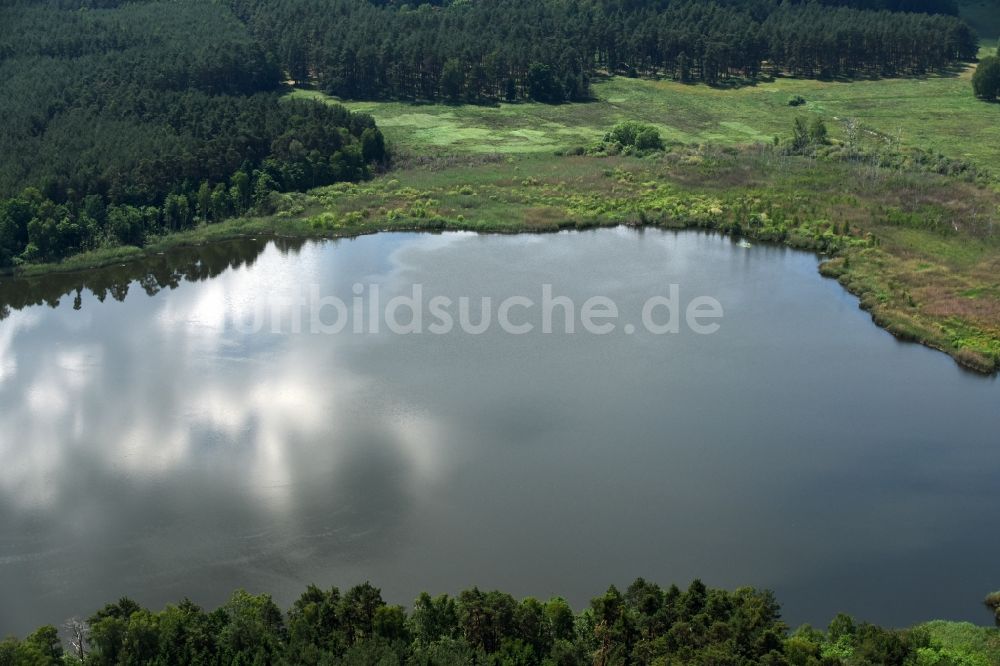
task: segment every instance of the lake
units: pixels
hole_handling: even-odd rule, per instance
[[[613,583],[623,587],[636,577],[685,586],[696,576],[713,586],[774,588],[789,622],[825,625],[838,610],[890,626],[939,618],[992,622],[980,600],[999,585],[995,556],[1000,548],[1000,383],[962,370],[942,353],[898,341],[877,327],[837,283],[819,276],[815,255],[691,232],[609,229],[538,236],[383,234],[333,242],[269,242],[262,239],[181,250],[135,265],[0,285],[0,565],[0,635],[88,614],[125,594],[154,609],[186,597],[213,608],[238,587],[271,594],[285,607],[311,582],[344,587],[370,579],[390,602],[408,604],[421,590],[455,593],[464,587],[499,588],[518,596],[564,596],[578,609]],[[608,334],[541,328],[519,335],[491,325],[486,331],[406,334],[331,325],[354,306],[411,294],[417,283],[424,297],[470,298],[473,320],[483,299],[525,298],[506,311],[519,324],[538,316],[544,285],[579,308],[589,297],[604,296],[620,310],[617,328]],[[713,299],[724,311],[713,334],[681,328],[662,335],[638,324],[645,302],[670,296],[672,284],[683,308],[699,296]],[[301,310],[325,298],[318,323]]]

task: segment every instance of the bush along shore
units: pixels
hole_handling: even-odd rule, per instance
[[[367,583],[343,591],[309,586],[284,614],[269,595],[237,591],[224,605],[209,613],[187,599],[155,613],[126,598],[105,606],[85,620],[69,620],[63,628],[64,642],[57,627],[45,625],[23,639],[10,638],[0,642],[0,666],[75,664],[111,665],[124,664],[492,664],[496,665],[755,664],[802,666],[871,666],[948,665],[993,666],[1000,663],[1000,630],[965,623],[933,622],[906,629],[887,629],[838,614],[824,631],[805,625],[792,632],[781,619],[779,606],[772,593],[745,587],[730,591],[709,588],[696,579],[684,591],[674,585],[664,588],[639,578],[623,592],[612,586],[577,614],[563,598],[519,600],[501,591],[464,590],[456,596],[420,594],[409,609],[385,603],[379,589]]]

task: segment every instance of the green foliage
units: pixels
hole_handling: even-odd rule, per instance
[[[800,153],[829,143],[828,132],[826,125],[822,117],[816,116],[809,121],[802,117],[796,117],[793,126],[793,134],[791,148],[793,152]]]
[[[812,120],[809,127],[809,138],[811,143],[815,145],[824,145],[828,143],[828,131],[825,123],[822,117],[816,116]]]
[[[226,0],[226,4],[259,36],[267,52],[281,55],[281,66],[298,80],[308,77],[321,91],[344,98],[361,99],[540,101],[587,100],[590,82],[599,73],[672,78],[713,84],[751,79],[777,72],[813,77],[922,73],[977,56],[976,38],[968,25],[957,19],[953,0],[825,0],[821,3],[738,0],[713,4],[708,12],[702,0],[637,3],[547,0],[507,0],[415,3],[351,0]]]
[[[361,149],[363,162],[381,164],[385,163],[388,157],[388,153],[385,145],[385,141],[381,131],[374,127],[367,127],[362,133],[361,138]]]
[[[807,103],[806,99],[800,95],[795,95],[790,98],[789,97],[788,106],[795,107],[801,106]]]
[[[979,63],[972,77],[972,85],[976,96],[987,101],[995,101],[1000,94],[1000,56],[989,56],[982,59]]]
[[[465,74],[463,65],[456,59],[453,58],[446,61],[442,71],[440,84],[442,96],[450,102],[454,103],[459,101],[465,88]]]
[[[817,656],[826,640],[818,631],[789,638],[773,595],[745,587],[731,592],[709,588],[695,580],[684,593],[674,585],[667,590],[639,578],[623,594],[613,587],[577,616],[560,597],[544,602],[529,597],[520,601],[501,591],[464,590],[457,599],[420,594],[409,614],[402,607],[385,604],[378,589],[365,582],[341,595],[336,588],[326,591],[311,585],[284,616],[268,596],[238,591],[220,609],[207,613],[187,600],[156,613],[125,599],[107,606],[88,619],[85,663],[98,665],[183,664],[413,664],[580,665],[594,663],[799,663],[783,661],[783,654]],[[0,643],[0,666],[78,663],[76,658],[64,654],[55,628],[44,627],[23,640],[11,639]],[[895,647],[896,632],[884,632],[881,643]],[[854,650],[882,654],[861,641]],[[897,644],[908,650],[905,638]]]
[[[226,604],[217,611],[223,623],[217,638],[218,651],[224,662],[242,664],[267,664],[275,662],[284,649],[287,632],[281,612],[268,595],[253,595],[241,590],[236,592]]]
[[[564,91],[555,73],[550,65],[534,62],[529,65],[525,83],[529,99],[534,101],[550,103],[556,103],[564,100]]]
[[[414,603],[413,609],[409,616],[410,632],[416,640],[425,645],[431,645],[442,639],[454,638],[457,634],[458,628],[458,613],[454,599],[444,595],[432,598],[426,593],[421,593]]]
[[[626,148],[633,148],[639,151],[663,150],[664,145],[658,129],[652,126],[633,121],[627,121],[617,124],[605,137],[605,142],[615,144],[619,149]]]
[[[51,262],[81,252],[118,245],[142,245],[155,236],[268,208],[269,193],[368,177],[371,164],[386,162],[385,142],[371,118],[337,106],[282,100],[276,92],[282,73],[238,19],[220,3],[143,1],[87,3],[45,3],[26,0],[0,6],[0,78],[3,82],[0,109],[5,121],[0,136],[0,269],[40,261]]]
[[[801,151],[810,145],[811,140],[810,136],[809,127],[806,120],[801,117],[796,117],[794,123],[793,128],[792,149],[795,151]]]
[[[933,621],[920,626],[919,629],[925,631],[929,637],[929,646],[919,650],[918,665],[931,664],[938,666],[997,666],[1000,662],[1000,631],[964,622]]]
[[[56,628],[52,626],[43,626],[21,641],[11,638],[0,641],[0,666],[57,666],[64,663],[64,652]]]

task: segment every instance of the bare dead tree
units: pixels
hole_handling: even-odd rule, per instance
[[[78,618],[74,617],[66,621],[63,626],[65,631],[68,636],[72,654],[81,662],[86,658],[86,648],[89,631],[86,623]]]

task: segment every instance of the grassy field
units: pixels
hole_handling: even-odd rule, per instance
[[[1000,104],[986,104],[973,98],[970,81],[971,67],[953,73],[922,78],[840,82],[780,78],[753,86],[732,89],[616,77],[594,83],[595,102],[554,106],[541,104],[503,104],[496,107],[367,102],[346,102],[349,109],[370,112],[395,145],[418,154],[485,153],[519,154],[542,153],[593,143],[620,120],[641,120],[658,127],[667,141],[736,145],[771,141],[775,135],[787,135],[795,116],[823,116],[834,137],[842,137],[850,120],[889,140],[967,160],[984,169],[1000,164]],[[798,94],[808,101],[803,107],[790,107],[787,100]],[[292,94],[301,97],[323,97],[317,92],[301,90]]]

